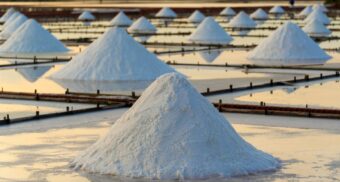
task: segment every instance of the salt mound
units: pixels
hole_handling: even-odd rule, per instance
[[[90,12],[89,11],[86,11],[82,12],[78,18],[78,20],[87,21],[91,20],[95,20],[95,16]]]
[[[312,6],[306,6],[299,14],[298,16],[301,17],[307,17],[311,12],[312,14],[313,9]]]
[[[284,9],[280,6],[275,6],[271,8],[269,12],[269,13],[276,14],[284,14],[285,13]]]
[[[21,68],[17,68],[17,70],[27,81],[32,82],[32,83],[36,81],[41,77],[48,71],[49,71],[52,66],[40,66],[38,67],[31,67]]]
[[[114,123],[108,133],[79,155],[72,163],[73,168],[105,174],[134,177],[143,177],[155,179],[196,179],[214,177],[226,177],[251,174],[262,171],[274,170],[280,166],[279,162],[270,155],[258,150],[241,138],[226,119],[181,75],[172,73],[162,76],[152,83],[132,107]]]
[[[189,41],[200,43],[215,44],[227,44],[231,42],[233,40],[223,28],[211,17],[207,17],[201,22],[197,28],[188,38]]]
[[[22,13],[21,13],[17,11],[13,13],[7,20],[3,25],[2,29],[4,29],[15,20],[18,16],[22,15]]]
[[[330,24],[331,21],[330,20],[320,9],[315,9],[315,11],[314,9],[310,15],[308,15],[308,17],[303,21],[306,23],[307,23],[313,20],[317,20],[327,25]]]
[[[252,28],[256,27],[256,25],[255,21],[253,21],[244,11],[240,11],[242,12],[239,12],[237,16],[236,16],[232,19],[231,20],[228,25],[231,27],[236,28]]]
[[[219,57],[221,53],[221,50],[210,50],[208,51],[199,51],[198,53],[203,60],[209,63],[210,63],[216,60],[218,56]]]
[[[268,37],[265,39],[249,54],[248,59],[256,61],[263,61],[263,64],[293,64],[297,65],[312,64],[322,64],[331,57],[324,52],[309,36],[300,29],[298,25],[288,22],[282,26],[275,31]]]
[[[195,10],[188,19],[188,22],[193,23],[199,23],[203,21],[205,17],[206,16],[199,11],[200,10]]]
[[[132,24],[132,20],[127,16],[126,15],[123,11],[121,11],[111,20],[110,25],[114,26],[123,27],[127,27],[131,25]]]
[[[257,20],[264,20],[268,19],[268,15],[267,14],[263,9],[260,8],[258,9],[250,15],[251,18]]]
[[[155,16],[155,17],[162,18],[176,18],[177,16],[177,15],[172,9],[168,7],[165,7],[161,9]]]
[[[235,11],[231,8],[229,7],[227,7],[221,11],[220,14],[222,16],[232,16],[236,15]]]
[[[332,33],[331,32],[323,23],[318,21],[319,20],[312,20],[303,28],[303,32],[304,31],[308,34],[313,37],[325,37]]]
[[[16,30],[0,47],[0,52],[5,53],[14,53],[12,54],[21,53],[54,53],[67,52],[68,50],[63,44],[37,22],[33,19],[29,19]]]
[[[76,56],[60,70],[51,76],[52,79],[71,80],[82,80],[86,81],[90,80],[95,81],[125,81],[123,80],[136,81],[153,80],[162,74],[175,71],[157,58],[155,55],[146,50],[144,46],[135,41],[123,28],[116,28],[109,28],[104,34],[90,45],[82,52]]]
[[[13,8],[9,8],[4,15],[0,18],[0,22],[5,22],[17,11]]]
[[[151,23],[149,20],[142,16],[143,17],[141,17],[131,25],[128,29],[129,32],[134,33],[155,33],[157,31],[156,27],[152,24]]]
[[[2,39],[6,39],[10,37],[10,35],[18,29],[21,25],[25,23],[28,19],[25,15],[21,14],[17,16],[16,17],[13,21],[9,22],[8,22],[7,26],[5,26],[0,34],[0,36]]]

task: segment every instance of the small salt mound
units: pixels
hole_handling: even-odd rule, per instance
[[[318,9],[319,9],[323,12],[328,12],[328,9],[322,4],[316,4],[314,5],[313,6],[313,10]]]
[[[157,31],[156,27],[152,24],[151,23],[149,20],[144,17],[141,17],[131,25],[128,29],[129,32],[134,33],[155,33]]]
[[[311,12],[312,14],[313,9],[312,6],[307,6],[297,15],[300,17],[307,17]]]
[[[193,23],[199,23],[203,21],[205,17],[206,16],[199,11],[200,10],[195,10],[188,19],[188,22]]]
[[[178,74],[171,73],[162,76],[152,83],[132,107],[116,121],[106,135],[102,137],[95,143],[75,158],[71,165],[76,169],[105,174],[133,177],[142,177],[156,179],[199,179],[213,177],[226,177],[253,174],[262,171],[276,170],[280,164],[275,158],[270,155],[258,150],[241,138],[227,120],[213,107],[211,103],[198,92],[184,77]]]
[[[256,27],[256,22],[251,19],[244,11],[240,11],[242,12],[239,12],[237,16],[236,16],[232,19],[231,20],[228,25],[229,26],[235,28],[252,28]]]
[[[161,9],[155,16],[155,17],[160,18],[176,18],[177,16],[177,15],[172,9],[168,7],[165,7]]]
[[[131,25],[132,24],[132,20],[122,11],[121,11],[111,20],[110,25],[120,27],[127,27]]]
[[[323,23],[318,21],[319,20],[312,20],[305,26],[304,26],[303,30],[309,35],[313,37],[325,37],[331,34],[331,32]]]
[[[13,54],[20,53],[54,53],[67,52],[68,50],[63,44],[37,22],[33,19],[29,19],[16,30],[0,47],[0,52]]]
[[[15,12],[9,17],[5,23],[4,23],[2,28],[4,29],[15,20],[15,19],[19,16],[23,14],[17,11]]]
[[[287,22],[282,26],[275,31],[268,37],[261,42],[248,56],[248,59],[260,62],[264,64],[276,65],[277,64],[283,65],[288,64],[300,65],[311,64],[322,64],[331,57],[324,52],[306,33],[301,30],[299,26],[290,22]]]
[[[10,37],[10,35],[18,29],[21,25],[25,23],[28,19],[25,15],[21,14],[19,15],[11,22],[9,22],[9,24],[5,27],[4,28],[0,34],[0,36],[2,39],[6,39]]]
[[[212,17],[206,17],[199,25],[197,28],[188,38],[189,41],[200,43],[215,44],[226,44],[230,43],[233,39],[228,34]]]
[[[70,80],[99,81],[138,81],[153,80],[165,73],[176,71],[158,59],[155,55],[151,53],[143,46],[137,42],[122,28],[113,27],[109,29],[99,38],[90,45],[82,52],[76,56],[60,70],[51,76],[52,79]]]
[[[41,77],[48,71],[51,69],[51,66],[41,66],[37,67],[33,67],[21,68],[17,68],[17,71],[28,81],[32,83],[36,81]]]
[[[220,14],[222,16],[232,16],[236,15],[235,11],[231,8],[229,7],[227,7],[221,11]]]
[[[276,14],[284,14],[285,13],[284,9],[280,6],[275,6],[271,8],[269,12],[269,13]]]
[[[95,16],[90,12],[89,11],[86,11],[82,12],[78,18],[78,20],[87,21],[91,20],[95,20]]]
[[[330,24],[331,21],[330,20],[320,9],[316,9],[314,10],[313,10],[311,14],[307,16],[307,18],[303,21],[306,23],[307,23],[313,20],[317,20],[327,25]]]
[[[257,20],[264,20],[268,19],[268,15],[267,14],[263,9],[260,8],[258,9],[250,15],[251,18]]]
[[[0,18],[0,22],[6,22],[12,15],[13,14],[17,11],[13,8],[9,8],[4,15]]]

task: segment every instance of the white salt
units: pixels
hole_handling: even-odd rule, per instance
[[[280,165],[279,161],[270,155],[258,150],[241,138],[227,120],[181,75],[172,73],[161,76],[144,91],[142,95],[132,107],[116,121],[106,135],[102,137],[94,144],[77,156],[71,164],[74,168],[97,173],[133,177],[142,177],[154,179],[201,179],[215,177],[226,177],[253,174],[258,172],[276,170]]]
[[[290,64],[297,65],[318,64],[322,64],[331,57],[324,52],[312,39],[295,24],[290,22],[286,22],[286,23],[275,31],[268,37],[261,41],[259,45],[248,55],[248,59],[249,59],[262,64],[276,65],[277,64],[281,65]]]
[[[229,7],[227,7],[223,9],[220,13],[221,16],[232,16],[236,15],[235,11],[231,8]]]
[[[231,20],[228,24],[229,27],[238,28],[252,28],[256,27],[256,22],[249,17],[248,14],[247,14],[243,11],[242,11],[237,14],[239,15],[237,15],[233,18]]]
[[[132,24],[132,20],[122,11],[121,11],[111,20],[110,25],[120,27],[127,27],[131,25]]]
[[[87,21],[91,20],[95,20],[95,16],[90,12],[89,11],[85,11],[83,12],[79,15],[78,20]]]
[[[175,72],[173,69],[158,59],[155,55],[151,53],[142,45],[137,42],[122,28],[113,27],[109,29],[99,38],[91,44],[82,52],[76,56],[59,71],[50,76],[53,79],[67,80],[100,81],[138,81],[153,80],[164,73]]]
[[[26,15],[21,14],[17,16],[16,17],[13,21],[9,21],[7,25],[8,26],[5,26],[0,34],[0,37],[3,39],[8,39],[12,33],[16,30],[24,23],[29,19],[25,16]]]
[[[264,20],[268,19],[268,15],[267,14],[262,8],[258,8],[257,10],[250,15],[251,18],[257,20]]]
[[[199,10],[195,10],[190,16],[188,19],[188,22],[191,23],[200,23],[204,20],[205,16],[205,15],[200,12]]]
[[[16,30],[0,47],[0,52],[3,53],[17,54],[18,53],[54,53],[67,52],[68,50],[63,44],[37,22],[33,19],[29,19]]]
[[[17,11],[13,8],[9,8],[4,15],[0,18],[0,22],[5,22],[9,19],[11,15],[15,13]]]
[[[284,14],[285,13],[284,9],[280,6],[275,6],[271,8],[269,12],[269,13],[274,14]]]
[[[307,6],[297,15],[300,17],[307,17],[311,12],[312,14],[313,9],[312,6]]]
[[[134,33],[155,33],[157,31],[156,27],[152,24],[151,23],[149,20],[142,16],[143,17],[141,17],[132,24],[128,29],[129,32]]]
[[[314,19],[308,23],[303,27],[303,31],[305,32],[309,35],[313,37],[325,37],[330,35],[331,33],[331,32],[323,23],[319,21]]]
[[[161,9],[155,16],[155,17],[160,18],[176,18],[177,16],[177,15],[172,9],[168,7],[165,7]]]
[[[188,40],[197,43],[216,44],[228,44],[233,40],[223,28],[211,17],[206,17],[199,25],[196,29],[188,38]]]
[[[321,22],[326,25],[330,24],[331,21],[330,20],[327,16],[327,15],[323,13],[320,9],[314,9],[311,14],[310,13],[304,21],[306,23],[307,23],[314,20],[319,20],[317,21]]]

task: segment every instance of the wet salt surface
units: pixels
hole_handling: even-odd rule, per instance
[[[104,135],[109,128],[113,121],[117,119],[127,109],[119,109],[119,110],[99,112],[97,113],[45,120],[29,123],[0,127],[0,145],[0,177],[1,181],[72,181],[77,182],[100,181],[129,181],[133,182],[138,181],[142,182],[150,180],[142,179],[134,179],[112,176],[95,174],[91,174],[81,171],[74,171],[69,168],[69,163],[78,153],[86,148],[98,139],[98,137]],[[339,172],[340,138],[339,132],[340,126],[338,122],[333,120],[312,119],[296,118],[293,123],[291,117],[279,117],[252,115],[226,114],[225,116],[231,121],[238,133],[257,148],[265,151],[277,157],[282,161],[283,167],[275,172],[255,174],[255,175],[225,179],[209,179],[204,181],[286,181],[290,180],[309,181],[332,181],[340,180]],[[312,121],[315,123],[322,123],[323,127],[310,129],[308,125],[304,125],[299,127],[299,123],[308,123]],[[260,126],[265,124],[270,122],[272,126]],[[288,126],[297,128],[288,128],[284,125]]]

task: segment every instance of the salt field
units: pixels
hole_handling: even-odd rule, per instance
[[[198,181],[340,181],[340,65],[340,11],[338,2],[308,1],[281,1],[273,2],[261,1],[240,2],[206,1],[160,2],[153,0],[149,1],[89,2],[0,2],[0,51],[0,181],[8,182],[17,181],[52,181],[96,182],[117,181]]]

